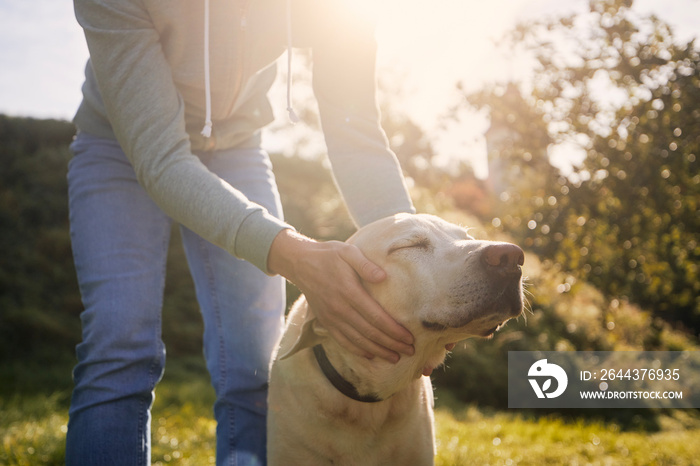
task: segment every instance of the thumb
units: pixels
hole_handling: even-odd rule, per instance
[[[354,245],[348,245],[344,250],[343,258],[356,272],[362,280],[374,283],[380,282],[386,278],[386,274],[383,269],[372,262]]]

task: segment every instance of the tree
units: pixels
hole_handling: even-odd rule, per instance
[[[696,158],[700,150],[700,111],[697,107],[700,100],[700,56],[694,42],[676,44],[670,27],[655,17],[640,18],[633,12],[631,0],[591,0],[588,14],[522,24],[506,39],[516,53],[530,53],[538,63],[533,81],[526,86],[510,84],[505,94],[495,86],[465,97],[470,105],[491,110],[492,122],[516,136],[498,147],[502,153],[494,154],[509,165],[507,189],[501,195],[497,224],[519,236],[527,246],[601,288],[609,296],[626,297],[666,318],[700,330],[700,285],[698,265],[700,257],[700,172]],[[587,156],[570,177],[560,176],[543,155],[556,144],[575,143]]]
[[[0,190],[0,241],[3,245],[2,266],[0,270],[0,359],[3,363],[0,379],[5,384],[15,383],[11,378],[7,383],[7,371],[14,364],[21,364],[30,359],[55,362],[60,347],[72,347],[79,334],[78,315],[81,307],[72,259],[68,226],[68,206],[66,200],[66,185],[65,168],[69,159],[68,145],[75,133],[74,125],[61,121],[12,118],[0,115]],[[51,341],[54,346],[44,345],[44,341]]]

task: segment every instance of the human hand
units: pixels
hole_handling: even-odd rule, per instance
[[[346,243],[334,241],[316,242],[291,230],[282,230],[272,243],[268,261],[268,270],[283,276],[296,285],[304,294],[316,317],[338,343],[352,353],[369,358],[377,356],[395,363],[401,358],[399,354],[414,355],[413,338],[410,332],[390,317],[362,286],[361,280],[377,283],[386,278],[385,272],[366,258],[358,248]]]

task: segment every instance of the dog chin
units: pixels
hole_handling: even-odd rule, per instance
[[[455,326],[432,322],[423,321],[422,325],[425,329],[436,332],[454,334],[454,337],[458,340],[475,336],[482,337],[490,337],[504,325],[509,318],[504,319],[506,320],[499,322],[497,320],[495,325],[491,326],[493,324],[481,322],[475,324],[474,320],[466,324]]]
[[[486,337],[491,337],[494,333],[502,328],[506,323],[506,322],[512,318],[516,318],[521,314],[523,309],[522,300],[518,300],[517,302],[512,302],[508,305],[504,306],[505,308],[498,311],[493,316],[500,316],[502,320],[492,327],[490,327],[481,334],[481,336]]]
[[[424,329],[435,332],[456,331],[461,334],[485,337],[490,337],[503,326],[506,322],[512,318],[518,317],[522,312],[522,300],[513,299],[506,303],[502,303],[498,308],[485,310],[476,315],[468,313],[458,313],[461,315],[467,314],[467,318],[455,319],[450,322],[443,322],[423,320],[421,323]]]

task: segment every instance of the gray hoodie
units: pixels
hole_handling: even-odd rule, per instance
[[[90,54],[83,91],[84,98],[74,120],[79,130],[98,136],[117,139],[133,166],[140,183],[165,213],[213,243],[267,271],[267,256],[274,237],[287,226],[206,169],[194,152],[258,145],[260,129],[274,119],[266,95],[276,76],[275,62],[286,48],[289,30],[295,47],[310,47],[313,55],[313,85],[335,180],[357,225],[361,226],[397,212],[414,212],[396,159],[380,126],[375,94],[375,45],[371,25],[342,8],[343,0],[292,0],[288,17],[286,0],[209,0],[209,15],[205,15],[204,0],[74,0],[76,16],[84,30]],[[210,114],[211,136],[201,134]],[[208,67],[204,64],[207,39]]]

